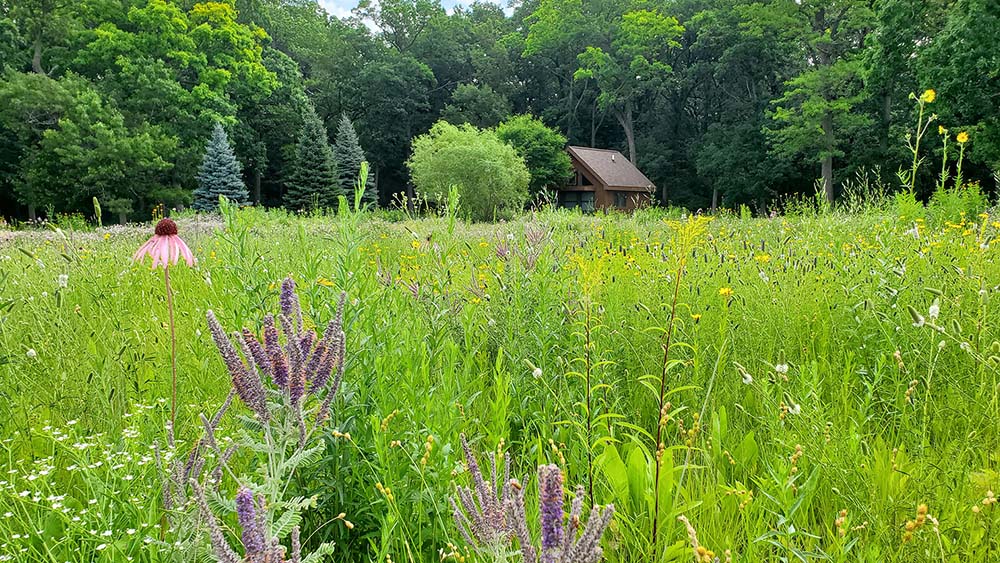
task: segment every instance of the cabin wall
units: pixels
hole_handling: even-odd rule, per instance
[[[641,207],[648,207],[651,203],[651,196],[648,192],[609,190],[604,186],[600,186],[595,193],[595,208],[600,209],[624,211],[625,212],[631,212]]]

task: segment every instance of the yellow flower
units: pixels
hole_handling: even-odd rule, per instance
[[[920,101],[926,103],[931,103],[935,101],[936,97],[936,91],[933,89],[926,89],[920,97]]]
[[[761,263],[768,263],[772,257],[768,254],[764,253],[765,254],[760,254],[755,256],[755,260]]]
[[[964,143],[968,142],[969,138],[969,136],[967,132],[963,131],[957,135],[956,140],[960,143],[964,144]]]
[[[701,319],[702,315],[700,314],[691,314],[691,317],[694,321],[696,323]]]
[[[106,240],[110,239],[110,233],[105,233],[103,237],[105,241]]]
[[[947,129],[946,129],[941,125],[939,125],[938,130],[939,135],[944,135],[947,133]]]
[[[317,279],[316,283],[319,285],[326,287],[333,287],[335,284],[331,281],[324,277],[321,277]]]
[[[419,249],[421,245],[421,244],[419,241],[415,240],[412,241],[411,242],[411,247],[414,249]]]
[[[733,290],[729,287],[724,287],[719,289],[719,295],[724,297],[728,297],[732,296],[733,292]]]

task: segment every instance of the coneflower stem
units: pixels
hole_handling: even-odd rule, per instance
[[[164,275],[171,341],[171,366],[172,370],[171,389],[171,429],[176,434],[175,420],[176,414],[177,384],[176,386],[176,338],[172,292],[169,275],[169,266],[165,264],[164,271]]]

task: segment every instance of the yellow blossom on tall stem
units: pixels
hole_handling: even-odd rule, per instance
[[[969,136],[967,132],[963,131],[956,136],[957,143],[963,144],[969,141]]]
[[[195,265],[195,259],[190,249],[178,235],[177,223],[168,218],[163,218],[156,224],[153,236],[137,250],[133,257],[134,262],[143,262],[147,256],[152,258],[152,268],[163,267],[171,337],[171,365],[172,369],[171,390],[171,436],[173,435],[176,413],[176,338],[174,318],[173,298],[169,275],[169,265],[176,265],[181,258],[190,266]]]
[[[933,89],[926,89],[920,97],[920,101],[927,103],[933,103],[936,98],[936,91]]]

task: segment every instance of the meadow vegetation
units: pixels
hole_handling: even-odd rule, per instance
[[[194,525],[205,527],[207,513],[218,515],[218,530],[238,554],[252,538],[241,534],[239,504],[266,507],[273,520],[265,535],[290,547],[293,534],[307,553],[333,541],[327,561],[518,561],[519,542],[507,535],[489,550],[468,543],[453,517],[452,498],[509,462],[516,494],[498,482],[494,503],[475,502],[484,510],[510,496],[524,502],[530,537],[546,539],[544,502],[564,487],[577,514],[593,505],[615,505],[601,544],[605,561],[990,561],[999,559],[1000,408],[996,238],[1000,220],[973,191],[945,190],[926,207],[903,196],[855,200],[850,213],[807,201],[789,202],[785,217],[753,218],[747,212],[702,217],[661,210],[590,216],[545,209],[497,224],[466,223],[448,212],[418,219],[364,210],[306,216],[223,205],[221,215],[178,214],[174,218],[199,263],[171,267],[178,348],[177,454],[166,445],[170,406],[170,335],[161,273],[130,261],[149,227],[75,228],[69,223],[42,231],[0,232],[0,553],[0,561],[185,561],[198,554],[185,541],[208,547],[209,537],[165,517],[161,471],[199,444],[211,468],[230,444],[258,444],[234,453]],[[266,333],[266,313],[285,311],[281,282],[290,275],[298,289],[305,331],[328,326],[343,291],[344,375],[327,423],[287,475],[254,439],[260,414],[237,397],[213,429],[216,448],[203,441],[207,422],[229,396],[233,377],[216,348],[206,315],[210,309],[224,329]],[[286,419],[288,452],[295,451],[295,417]],[[289,406],[270,390],[275,414]],[[258,506],[244,487],[269,498]]]

